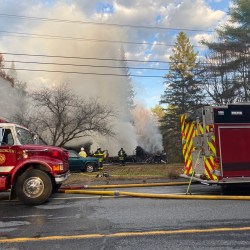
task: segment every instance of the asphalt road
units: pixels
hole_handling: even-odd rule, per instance
[[[250,249],[250,228],[249,209],[250,201],[206,200],[172,200],[118,197],[105,198],[101,196],[56,194],[45,204],[38,206],[25,206],[16,201],[9,202],[5,193],[0,193],[0,249],[14,250],[19,249],[85,249],[130,249],[239,249]],[[185,193],[187,186],[161,187],[118,189],[134,192],[157,193]],[[220,194],[220,187],[210,187],[199,185],[195,185],[190,188],[193,194]],[[232,194],[250,195],[250,193],[238,189]]]

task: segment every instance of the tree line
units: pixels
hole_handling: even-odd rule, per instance
[[[208,48],[208,52],[205,58],[198,58],[198,53],[194,51],[189,39],[183,31],[179,33],[170,58],[170,67],[168,72],[165,76],[165,90],[160,102],[163,112],[160,119],[165,149],[168,154],[170,161],[181,161],[182,157],[180,127],[180,115],[189,112],[191,112],[204,105],[221,105],[236,102],[250,102],[250,7],[249,0],[235,0],[233,7],[231,7],[229,12],[230,18],[230,22],[216,30],[218,37],[216,41],[212,42],[204,40],[200,42]]]

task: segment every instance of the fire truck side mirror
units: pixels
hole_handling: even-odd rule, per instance
[[[0,128],[0,146],[2,146],[4,144],[3,139],[5,131],[5,129],[4,128]]]
[[[35,144],[39,144],[39,138],[37,134],[34,134],[33,136],[33,140]]]

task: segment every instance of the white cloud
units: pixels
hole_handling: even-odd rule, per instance
[[[173,27],[177,28],[196,29],[203,29],[214,28],[219,21],[225,17],[226,13],[220,10],[213,10],[202,0],[186,0],[177,5],[170,4],[168,8],[168,15],[164,19],[164,24]]]
[[[210,0],[210,2],[212,2],[219,3],[223,1],[221,0]]]
[[[133,25],[138,26],[155,26],[192,29],[213,30],[217,25],[225,20],[226,12],[219,10],[214,10],[207,4],[205,0],[163,0],[159,1],[151,0],[108,0],[103,3],[108,4],[114,9],[108,13],[97,12],[96,7],[103,1],[97,0],[88,1],[70,0],[62,0],[48,1],[36,0],[32,1],[22,0],[9,0],[7,1],[1,1],[0,9],[0,13],[28,16],[33,16],[49,18],[86,21],[95,22],[104,22]],[[23,32],[64,36],[111,40],[116,40],[134,42],[154,43],[154,45],[143,44],[123,45],[125,50],[127,59],[134,59],[147,61],[154,60],[164,60],[168,61],[172,51],[172,47],[168,46],[160,46],[156,43],[174,44],[178,31],[157,29],[142,29],[138,28],[101,26],[72,23],[46,22],[37,20],[0,17],[0,29],[17,32]],[[17,53],[40,54],[63,55],[69,56],[73,55],[87,57],[99,57],[104,58],[118,56],[116,52],[122,45],[118,44],[91,42],[78,42],[71,40],[37,39],[28,37],[25,38],[5,36],[2,32],[0,39],[0,51],[4,51]],[[76,82],[82,83],[84,79],[89,82],[104,82],[109,78],[105,77],[93,80],[91,76],[54,74],[23,72],[19,71],[18,74],[24,81],[30,81],[34,87],[36,82],[40,85],[46,82],[61,81],[69,81],[74,78]],[[202,37],[205,37],[208,41],[214,37],[211,33],[201,32],[189,32],[188,36],[193,44],[197,45]],[[128,63],[132,66],[140,66],[138,63]],[[8,56],[8,60],[14,60],[14,56]],[[97,64],[97,61],[88,61],[93,64]],[[107,69],[100,70],[100,72],[107,72]],[[142,64],[142,66],[151,66],[147,64]],[[138,79],[135,81],[143,81],[143,79]],[[94,89],[89,92],[97,92]],[[56,63],[61,60],[55,59]],[[152,78],[152,82],[157,80]],[[19,59],[28,59],[23,57]],[[77,68],[68,68],[73,70]]]

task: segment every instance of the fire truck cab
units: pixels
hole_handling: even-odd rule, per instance
[[[53,191],[59,187],[63,181],[67,179],[69,175],[68,158],[69,156],[67,151],[61,148],[44,145],[37,145],[33,134],[26,128],[15,124],[0,122],[0,192],[10,190],[10,198],[16,197],[22,202],[28,204],[40,204],[44,202],[49,198]]]
[[[213,184],[250,183],[250,103],[246,104],[230,104],[226,106],[216,106],[218,107],[206,106],[199,109],[192,114],[185,114],[181,116],[182,143],[182,147],[185,164],[182,176],[202,183]]]

